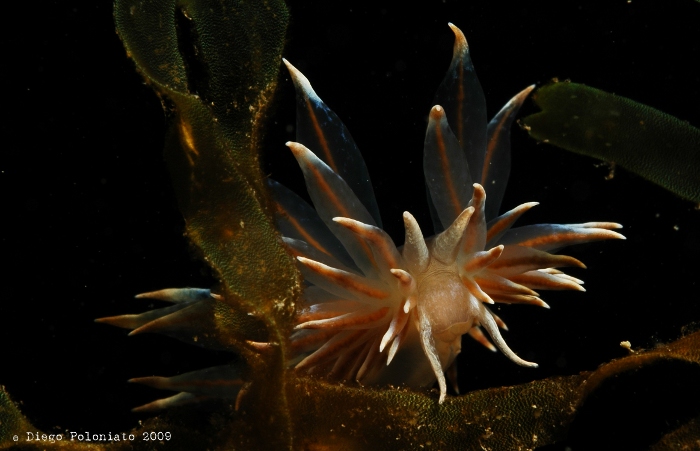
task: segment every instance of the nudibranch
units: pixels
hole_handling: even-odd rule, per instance
[[[366,166],[348,130],[334,113],[317,96],[306,77],[285,60],[297,93],[297,142],[286,143],[300,165],[313,207],[276,181],[269,181],[276,208],[276,219],[284,244],[295,257],[306,284],[290,342],[290,366],[294,371],[369,385],[402,385],[415,388],[429,387],[438,381],[441,404],[447,393],[446,372],[454,384],[454,362],[461,349],[461,337],[466,334],[493,351],[499,350],[517,364],[528,367],[538,366],[515,355],[499,332],[507,326],[488,306],[494,303],[527,304],[549,308],[536,290],[583,290],[581,281],[558,270],[563,267],[585,267],[577,258],[553,253],[570,244],[625,237],[614,231],[622,226],[607,221],[577,224],[542,224],[514,227],[515,220],[538,203],[528,202],[498,216],[510,169],[510,125],[534,85],[517,94],[487,123],[484,97],[472,63],[466,38],[456,26],[450,24],[455,40],[452,61],[430,111],[424,146],[424,171],[435,235],[427,238],[410,212],[404,212],[405,244],[398,248],[384,230]],[[147,406],[162,407],[213,396],[234,398],[240,387],[240,376],[234,367],[223,366],[171,378],[143,378],[138,381],[183,393]],[[167,332],[177,337],[174,316],[198,304],[205,310],[217,302],[217,295],[198,289],[173,289],[139,295],[174,302],[174,306],[140,314],[107,318],[102,321],[139,331],[156,331],[168,324]],[[230,384],[206,384],[212,380],[230,379]]]

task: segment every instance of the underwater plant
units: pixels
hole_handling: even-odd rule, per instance
[[[700,204],[700,130],[677,118],[632,100],[580,84],[555,82],[538,89],[534,96],[535,103],[543,110],[524,118],[523,124],[534,138],[574,152],[590,156],[619,165],[667,189],[684,198]]]

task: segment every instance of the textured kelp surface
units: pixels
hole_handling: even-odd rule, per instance
[[[588,396],[607,379],[623,372],[640,368],[667,360],[674,360],[694,365],[695,369],[687,368],[698,374],[700,359],[700,331],[670,344],[649,351],[636,353],[603,365],[595,371],[567,377],[556,377],[521,385],[484,390],[449,399],[442,405],[437,404],[434,397],[398,390],[379,391],[335,386],[307,379],[290,380],[289,392],[298,444],[306,446],[316,443],[347,449],[429,449],[533,449],[563,439],[579,408]],[[343,409],[328,416],[328,405],[342,405]],[[686,433],[698,432],[690,425]]]
[[[275,86],[287,22],[287,9],[282,1],[243,2],[231,1],[213,4],[201,1],[157,2],[118,1],[115,6],[115,18],[119,34],[138,69],[163,99],[172,115],[166,143],[166,156],[189,237],[221,280],[221,291],[230,309],[220,308],[214,318],[218,339],[222,346],[243,356],[248,379],[261,382],[250,387],[249,396],[270,408],[257,421],[269,420],[268,429],[258,430],[270,447],[285,447],[291,443],[284,393],[283,366],[286,360],[282,344],[287,336],[300,285],[291,258],[282,247],[269,216],[258,159],[264,114]],[[245,340],[278,343],[263,355],[252,352]]]
[[[523,118],[523,123],[533,137],[570,151],[586,155],[617,164],[693,202],[700,203],[700,130],[677,118],[632,100],[580,84],[565,82],[555,82],[538,89],[533,96],[534,101],[543,111]]]
[[[286,6],[280,1],[210,3],[193,1],[117,1],[115,9],[117,28],[128,53],[146,80],[164,100],[171,117],[166,152],[182,212],[186,219],[189,236],[226,283],[227,299],[234,299],[252,309],[266,309],[281,305],[267,302],[290,288],[289,281],[296,277],[291,261],[279,244],[267,216],[258,156],[264,115],[276,82],[287,19]],[[290,316],[293,305],[270,316]],[[256,267],[258,271],[243,271],[242,267]],[[289,291],[286,295],[295,298],[295,292]],[[267,271],[271,264],[275,272]]]
[[[139,440],[102,446],[71,443],[60,444],[15,442],[12,437],[33,430],[3,390],[0,396],[0,435],[2,448],[27,449],[321,449],[368,449],[414,449],[422,445],[428,449],[527,449],[552,443],[564,436],[584,399],[605,380],[623,371],[672,361],[679,362],[682,371],[697,375],[700,338],[696,332],[675,343],[614,361],[591,373],[549,379],[519,386],[478,391],[437,404],[437,395],[396,390],[377,390],[328,384],[321,381],[297,377],[283,369],[284,342],[298,284],[291,262],[277,246],[276,236],[266,213],[264,190],[259,190],[261,176],[256,162],[262,115],[254,106],[267,103],[279,62],[275,62],[271,74],[252,69],[247,73],[243,109],[225,126],[228,108],[217,111],[212,105],[210,84],[182,83],[181,76],[200,75],[208,67],[215,67],[215,57],[202,57],[200,69],[187,69],[184,62],[196,63],[203,53],[169,43],[173,38],[194,39],[195,31],[217,26],[211,21],[197,25],[197,6],[191,3],[123,3],[127,10],[117,11],[120,33],[139,68],[166,103],[171,122],[167,153],[191,240],[218,273],[229,304],[217,307],[208,326],[214,339],[241,353],[250,367],[247,377],[254,384],[236,412],[231,402],[214,403],[205,409],[183,407],[145,421],[140,430],[170,430],[174,439],[150,444]],[[664,438],[657,449],[675,449],[679,439],[697,447],[697,419]],[[270,354],[260,355],[246,347],[246,339],[259,341],[281,339]],[[279,59],[279,46],[268,55],[247,50],[243,45],[240,57]],[[285,17],[280,4],[265,26],[276,30],[274,19]],[[651,387],[658,383],[639,370],[634,376]],[[171,61],[182,61],[183,66],[157,58],[170,50]],[[129,16],[142,21],[128,32]],[[244,21],[237,32],[248,33],[249,22]],[[234,79],[228,89],[240,88],[241,79]],[[261,48],[260,42],[252,40],[251,48]],[[216,33],[233,31],[221,26]],[[226,35],[215,38],[226,44]]]
[[[667,434],[657,443],[650,448],[650,451],[657,451],[673,449],[690,450],[695,450],[700,449],[700,417],[696,417],[691,420],[674,431]]]
[[[557,442],[565,437],[580,407],[593,392],[608,379],[632,370],[638,386],[659,383],[642,370],[668,362],[679,363],[682,371],[700,376],[700,332],[695,332],[672,343],[642,352],[637,352],[603,365],[594,371],[566,377],[556,377],[521,385],[483,390],[448,399],[442,406],[438,404],[435,396],[395,389],[377,390],[330,384],[322,381],[286,374],[287,410],[282,411],[291,425],[290,449],[336,449],[359,450],[367,449],[396,450],[406,449],[479,450],[532,449]],[[260,413],[272,414],[277,408],[249,398],[249,402],[237,412],[227,403],[214,404],[204,411],[185,407],[146,421],[140,429],[132,432],[137,438],[143,430],[173,430],[173,440],[159,443],[126,442],[104,445],[105,449],[253,449],[260,446],[276,448],[279,443],[269,421],[260,422]],[[0,421],[4,448],[17,446],[12,435],[25,436],[25,431],[32,429],[3,391],[0,406]],[[651,449],[657,450],[678,449],[680,443],[686,444],[688,450],[700,449],[697,440],[700,430],[696,417],[664,437]],[[74,442],[36,445],[20,441],[20,449],[86,449],[90,446]],[[634,434],[634,431],[619,431],[620,435]],[[668,374],[668,384],[678,375]]]

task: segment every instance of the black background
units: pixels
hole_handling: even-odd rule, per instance
[[[159,101],[136,73],[114,30],[111,2],[77,1],[5,4],[2,77],[4,90],[0,161],[2,289],[0,300],[0,380],[37,428],[100,432],[128,430],[144,417],[128,410],[165,394],[125,383],[130,377],[177,374],[228,360],[228,356],[196,349],[159,336],[127,337],[124,331],[91,322],[94,318],[145,310],[149,303],[133,300],[133,294],[165,287],[210,286],[212,277],[188,246],[162,156],[165,121]],[[531,83],[542,84],[555,77],[588,84],[645,103],[699,126],[700,77],[695,65],[700,45],[700,4],[691,0],[614,0],[578,2],[464,1],[429,1],[417,8],[388,2],[293,1],[285,56],[309,77],[317,93],[344,120],[366,158],[387,230],[399,244],[403,241],[402,211],[410,210],[427,229],[429,223],[420,161],[426,120],[434,92],[450,62],[452,43],[449,20],[465,31],[491,116],[514,94]],[[682,326],[700,320],[697,277],[700,246],[700,214],[691,203],[620,169],[612,181],[603,180],[609,169],[590,159],[534,142],[521,130],[513,129],[513,169],[503,208],[531,200],[542,203],[524,217],[521,223],[611,221],[622,222],[627,241],[597,243],[568,250],[589,268],[572,274],[585,279],[588,293],[560,292],[542,294],[552,310],[507,306],[497,310],[510,327],[504,338],[521,357],[540,363],[538,370],[525,369],[466,340],[459,367],[463,391],[519,383],[554,375],[574,374],[624,354],[618,343],[628,339],[635,349],[678,338]],[[294,137],[294,93],[285,72],[271,112],[264,154],[266,173],[301,190],[301,174],[283,143]],[[605,419],[591,418],[592,426],[575,427],[571,444],[588,443],[581,430],[599,431]],[[682,382],[660,370],[658,384],[683,393]],[[626,394],[632,399],[648,396],[643,391]]]

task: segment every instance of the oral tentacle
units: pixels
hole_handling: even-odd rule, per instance
[[[441,405],[444,401],[446,396],[446,383],[441,362],[435,345],[431,323],[423,309],[419,307],[418,310],[418,317],[420,336],[420,340],[424,353],[428,360],[437,379],[440,392],[439,402]]]
[[[490,313],[499,329],[501,329],[507,331],[509,330],[507,325],[506,324],[499,316],[494,313],[490,309],[486,308],[489,314]]]

